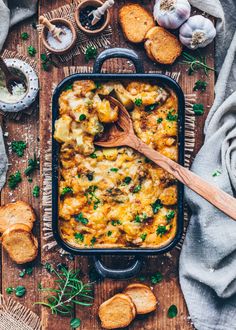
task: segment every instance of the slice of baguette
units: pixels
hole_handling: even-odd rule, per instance
[[[34,211],[31,206],[27,203],[23,201],[18,201],[14,203],[10,203],[0,207],[0,233],[2,233],[9,228],[9,226],[14,224],[21,223],[25,224],[26,225],[30,228],[30,231],[33,227],[33,224],[36,219],[36,217]]]
[[[136,310],[135,306],[130,297],[124,294],[116,294],[111,298],[100,305],[98,314],[100,318],[102,323],[102,327],[106,329],[114,329],[127,327],[132,321],[136,315]]]
[[[151,289],[147,286],[143,284],[135,283],[136,284],[132,284],[128,285],[124,292],[127,295],[131,298],[136,307],[137,313],[138,314],[144,314],[149,313],[155,310],[157,304],[157,300]]]
[[[139,43],[144,42],[146,33],[153,27],[156,25],[153,17],[151,13],[140,5],[138,4],[129,3],[122,6],[119,10],[119,20],[124,34],[126,39],[131,42],[135,43]]]
[[[5,249],[8,253],[12,260],[18,264],[22,264],[33,261],[36,257],[38,253],[38,242],[31,232],[31,228],[24,224],[13,224],[3,233],[2,238],[2,244]]]
[[[154,59],[158,62],[162,64],[171,64],[175,61],[177,57],[181,55],[182,50],[182,46],[177,37],[168,31],[161,27],[157,26],[150,29],[147,33],[145,38],[146,40],[144,45],[148,55],[152,60]]]

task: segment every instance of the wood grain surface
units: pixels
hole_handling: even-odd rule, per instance
[[[17,170],[23,171],[27,166],[27,159],[32,157],[34,152],[40,152],[40,160],[42,165],[44,158],[44,152],[49,134],[49,124],[51,120],[50,104],[52,86],[63,78],[63,65],[92,65],[93,61],[86,63],[83,55],[76,56],[69,62],[61,64],[59,68],[54,68],[49,72],[43,71],[40,65],[40,54],[45,52],[36,30],[30,24],[36,22],[38,16],[67,3],[72,3],[68,0],[41,0],[39,4],[38,15],[12,28],[4,47],[10,50],[16,50],[21,53],[27,54],[27,48],[31,43],[37,50],[37,56],[39,61],[40,91],[39,106],[35,103],[35,110],[31,116],[24,115],[21,120],[16,122],[4,118],[3,129],[8,135],[5,140],[9,156],[9,167],[8,176]],[[37,214],[37,221],[34,232],[40,241],[41,252],[34,264],[33,275],[19,278],[19,271],[23,268],[15,265],[4,251],[1,252],[2,267],[1,276],[1,286],[3,294],[6,295],[5,289],[10,286],[24,285],[28,293],[22,298],[13,297],[42,317],[43,330],[70,330],[70,318],[51,315],[47,308],[34,306],[33,303],[42,299],[41,294],[38,290],[38,284],[47,285],[52,284],[52,277],[42,266],[46,261],[55,264],[63,262],[75,268],[80,267],[84,279],[91,277],[93,273],[93,261],[87,257],[77,257],[71,261],[66,260],[60,256],[58,252],[46,253],[42,250],[42,232],[40,199],[32,197],[32,190],[35,184],[42,183],[42,166],[41,171],[33,175],[33,183],[28,182],[26,177],[15,191],[10,191],[6,185],[1,193],[1,204],[17,200],[23,200],[31,203]],[[164,275],[164,279],[160,284],[152,285],[158,300],[158,310],[150,315],[136,318],[129,328],[133,330],[141,329],[150,330],[158,329],[163,330],[188,330],[193,329],[179,284],[178,275],[178,264],[179,250],[175,249],[166,255],[145,258],[145,264],[140,275],[145,275],[145,283],[151,284],[150,277],[158,271]],[[205,78],[200,72],[188,77],[185,66],[181,65],[179,60],[174,66],[168,68],[159,66],[153,63],[147,58],[142,45],[132,45],[125,41],[121,30],[118,26],[118,7],[126,1],[117,1],[112,13],[112,21],[113,35],[111,41],[111,47],[124,47],[133,49],[141,56],[146,71],[158,69],[163,70],[181,71],[180,84],[185,93],[191,93],[196,79]],[[123,290],[130,281],[112,281],[108,279],[100,281],[96,280],[94,292],[95,298],[94,304],[91,308],[75,307],[74,314],[82,320],[80,329],[87,330],[97,330],[101,329],[100,323],[97,316],[97,308],[104,300]],[[206,110],[204,115],[197,118],[195,155],[203,143],[203,126],[208,111],[212,104],[214,96],[214,73],[210,72],[208,79],[207,92],[202,94],[198,92],[198,102],[204,104]],[[26,157],[18,158],[9,151],[9,141],[20,139],[27,141]],[[108,60],[104,65],[110,72],[116,72],[118,68],[131,69],[130,63],[120,59]],[[129,261],[127,257],[116,257],[108,256],[103,258],[104,264],[114,267],[125,266]],[[202,52],[207,56],[209,66],[214,66],[214,45],[212,44]],[[172,303],[178,307],[178,317],[171,319],[167,317],[167,310]],[[21,32],[28,32],[30,36],[29,40],[23,42],[20,38]],[[140,1],[140,3],[151,9],[154,1]]]

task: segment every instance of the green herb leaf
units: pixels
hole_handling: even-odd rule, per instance
[[[82,243],[84,240],[84,235],[81,233],[75,233],[74,235],[75,239],[77,239],[81,241]]]
[[[181,64],[185,64],[189,67],[188,70],[189,75],[196,72],[196,71],[203,70],[203,72],[206,74],[204,75],[208,75],[209,71],[215,71],[214,69],[207,65],[206,57],[200,55],[200,52],[198,57],[196,57],[185,52],[182,53],[184,60]]]
[[[28,162],[28,166],[24,172],[26,176],[28,176],[34,172],[35,171],[39,169],[39,158],[37,158],[35,153],[34,152],[34,157],[33,159],[29,159]]]
[[[87,225],[89,221],[88,220],[87,218],[83,217],[83,213],[82,212],[80,213],[79,214],[74,216],[74,217],[76,221],[81,223],[85,225]]]
[[[140,238],[143,240],[141,241],[145,241],[146,237],[147,237],[147,233],[142,233],[140,236]]]
[[[178,117],[179,116],[175,113],[175,109],[173,109],[169,111],[167,115],[167,120],[170,121],[176,121]]]
[[[204,114],[204,108],[203,104],[194,104],[193,106],[193,110],[196,116],[200,116]]]
[[[155,285],[156,284],[160,283],[163,279],[163,275],[159,272],[155,273],[155,274],[151,276],[151,283]]]
[[[92,246],[95,244],[96,240],[96,239],[97,238],[93,237],[90,242]]]
[[[160,124],[163,120],[163,118],[158,118],[157,120],[157,124],[158,122]]]
[[[138,193],[141,189],[141,185],[137,185],[134,189],[133,191],[134,193]]]
[[[73,84],[69,84],[71,85],[67,85],[64,89],[64,91],[71,90],[73,89]]]
[[[146,213],[144,213],[141,215],[137,214],[135,217],[134,222],[138,223],[142,223],[141,222],[146,220],[147,218],[147,217]]]
[[[35,57],[36,52],[37,52],[35,48],[31,45],[30,45],[27,50],[28,50],[28,54],[32,57]]]
[[[70,324],[71,328],[75,329],[79,327],[80,327],[81,323],[81,320],[78,318],[73,318],[72,320],[71,318]]]
[[[156,231],[156,234],[160,236],[161,237],[168,231],[166,227],[167,226],[162,225],[158,225],[158,227]]]
[[[23,286],[17,286],[15,289],[15,295],[18,297],[23,297],[24,296],[26,292],[26,288]]]
[[[110,168],[110,171],[114,172],[118,172],[119,169],[117,168]]]
[[[159,104],[159,102],[153,104],[146,106],[145,105],[145,110],[146,112],[150,112],[156,109],[156,108]]]
[[[112,235],[112,231],[108,231],[107,234],[107,236],[111,236]]]
[[[113,226],[119,225],[123,224],[119,221],[121,220],[112,220],[111,223]]]
[[[206,88],[208,84],[206,81],[201,80],[197,80],[195,83],[194,88],[193,86],[193,91],[198,91],[205,92],[206,90]]]
[[[39,196],[40,191],[40,187],[37,185],[35,187],[34,185],[33,192],[32,193],[34,197],[38,198]]]
[[[128,185],[128,183],[129,185],[132,180],[132,178],[128,176],[124,178],[123,182]]]
[[[94,159],[98,157],[97,156],[95,153],[93,153],[89,155],[89,157]]]
[[[79,117],[80,122],[81,121],[84,121],[86,119],[86,115],[85,114],[81,114]]]
[[[174,210],[170,210],[166,215],[166,218],[168,223],[173,219],[175,215],[175,211]]]
[[[9,288],[5,288],[7,289],[5,290],[7,294],[12,294],[14,290],[14,288],[12,287],[7,287]]]
[[[61,196],[62,197],[63,197],[68,194],[73,194],[73,189],[69,187],[65,187],[62,189]]]
[[[136,98],[134,102],[136,106],[141,106],[142,104],[142,99],[140,98]]]
[[[29,38],[29,34],[27,32],[23,32],[22,34],[21,32],[21,39],[23,40],[27,40]]]
[[[32,267],[28,267],[26,268],[21,271],[20,270],[19,277],[23,278],[26,274],[30,276],[30,274],[31,276],[33,272],[33,268]]]
[[[8,185],[11,190],[14,190],[22,180],[21,174],[18,170],[15,174],[11,174],[9,177],[8,181]]]
[[[158,212],[163,206],[160,200],[161,199],[157,199],[153,204],[151,204],[153,211],[154,214],[158,213]]]
[[[86,174],[87,177],[89,181],[92,181],[93,179],[93,172]]]
[[[217,177],[221,175],[221,171],[217,170],[215,170],[212,174],[213,177]]]
[[[168,310],[168,313],[167,314],[169,318],[173,318],[177,316],[178,312],[178,310],[176,306],[177,305],[171,305]]]
[[[12,151],[18,155],[16,156],[22,157],[24,155],[24,151],[26,148],[26,143],[23,141],[12,141],[11,144]]]
[[[97,49],[93,46],[88,46],[85,53],[85,58],[86,62],[89,62],[89,60],[96,58],[97,54]]]

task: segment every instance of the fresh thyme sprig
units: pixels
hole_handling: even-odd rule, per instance
[[[201,56],[200,54],[196,57],[185,52],[183,52],[183,55],[184,59],[182,62],[182,64],[186,64],[189,66],[188,71],[189,75],[190,75],[195,72],[201,70],[203,70],[205,74],[206,75],[208,76],[209,71],[215,71],[214,68],[211,67],[207,65],[207,61],[205,56]]]
[[[56,279],[54,281],[58,288],[40,288],[39,290],[44,292],[48,292],[50,294],[46,297],[46,301],[38,302],[34,303],[37,304],[42,305],[51,309],[52,314],[71,315],[74,309],[74,304],[85,306],[91,306],[94,298],[91,294],[92,290],[92,283],[84,283],[78,278],[79,270],[75,271],[66,269],[65,267],[61,267],[60,271],[58,271],[50,264],[50,273],[56,275]]]

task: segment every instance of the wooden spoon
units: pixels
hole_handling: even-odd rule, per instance
[[[39,23],[47,27],[49,31],[55,39],[61,42],[60,34],[65,34],[65,31],[61,28],[58,27],[50,22],[46,17],[42,16],[40,16],[39,19]]]
[[[112,7],[114,5],[115,1],[113,0],[107,0],[103,5],[99,7],[95,10],[92,11],[88,16],[94,15],[93,16],[92,25],[94,25],[98,22],[108,9]]]
[[[6,84],[6,86],[9,92],[10,93],[12,94],[13,87],[18,84],[22,84],[26,91],[26,85],[23,79],[20,77],[14,74],[10,71],[2,57],[0,55],[0,67],[3,72],[5,76]]]
[[[128,146],[138,151],[150,159],[156,164],[161,167],[180,181],[192,190],[204,198],[213,205],[236,221],[236,199],[215,186],[209,183],[191,171],[151,148],[136,136],[133,129],[132,121],[125,107],[118,101],[112,97],[109,96],[105,97],[109,100],[112,107],[119,106],[119,120],[114,124],[103,134],[99,140],[94,142],[96,145],[105,147]]]

